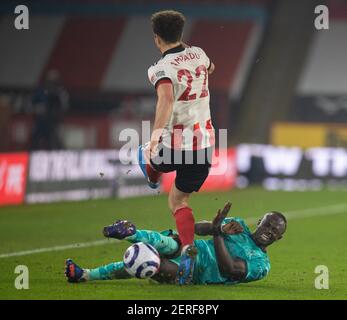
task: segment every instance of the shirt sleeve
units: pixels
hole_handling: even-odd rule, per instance
[[[269,265],[264,259],[260,258],[255,258],[253,259],[248,259],[246,260],[247,270],[247,274],[245,280],[247,282],[252,281],[259,280],[263,278],[269,273],[270,267]]]
[[[202,55],[204,62],[204,64],[207,69],[208,70],[209,70],[211,65],[211,61],[207,54],[205,52],[202,48],[196,47],[201,55]]]
[[[224,225],[234,220],[235,220],[235,218],[229,217],[227,218],[226,218],[222,221],[222,225]]]
[[[168,69],[168,68],[162,65],[153,65],[155,66],[151,66],[148,70],[148,76],[149,80],[156,89],[159,84],[160,83],[167,82],[171,82],[172,84],[172,78]]]
[[[229,217],[225,218],[222,222],[222,225],[224,225],[232,221],[235,221],[239,223],[243,226],[243,228],[248,230],[248,228],[243,219],[242,219],[238,217]]]

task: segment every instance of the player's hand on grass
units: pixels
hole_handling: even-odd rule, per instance
[[[222,223],[223,221],[226,217],[231,207],[231,202],[227,202],[222,210],[220,208],[217,213],[217,214],[213,220],[212,223],[213,235],[221,235],[222,233]]]
[[[222,226],[222,233],[226,235],[233,235],[238,234],[243,232],[243,228],[241,224],[238,222],[233,220]]]

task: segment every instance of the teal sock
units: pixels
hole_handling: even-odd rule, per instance
[[[146,230],[137,230],[135,234],[126,238],[130,243],[143,242],[152,245],[153,247],[157,249],[160,254],[168,255],[173,254],[179,249],[179,245],[178,244],[173,238],[166,236],[163,235],[158,232]]]
[[[86,272],[85,279],[86,279],[90,281],[97,280],[102,280],[121,279],[125,279],[130,277],[130,275],[125,271],[123,262],[116,262],[114,263],[110,263],[110,264],[95,268],[96,269],[85,269],[85,274]]]

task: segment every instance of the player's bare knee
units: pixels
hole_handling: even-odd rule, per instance
[[[182,208],[187,207],[188,205],[189,194],[184,193],[179,190],[175,187],[173,187],[170,192],[169,195],[168,200],[168,204],[170,209],[173,214],[178,210]]]
[[[184,200],[182,201],[177,201],[173,203],[171,208],[170,208],[173,214],[177,212],[176,211],[183,208],[188,207],[188,203]]]
[[[176,209],[178,205],[179,207],[181,200],[175,193],[171,192],[170,193],[168,199],[168,204],[171,211],[173,214],[176,210]]]
[[[172,214],[175,214],[176,211],[186,206],[184,203],[176,202],[178,201],[174,201],[169,204],[170,211],[171,209]]]

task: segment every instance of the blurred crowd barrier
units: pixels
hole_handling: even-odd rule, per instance
[[[121,163],[121,150],[109,150],[59,151],[36,151],[29,153],[0,153],[0,205],[53,202],[118,197],[129,197],[145,195],[155,195],[162,192],[168,192],[175,178],[175,173],[164,174],[160,192],[154,191],[148,187],[136,161],[136,154],[128,164]],[[332,190],[347,188],[347,148],[331,148],[321,147],[307,148],[252,144],[242,144],[225,150],[219,150],[215,155],[210,175],[203,186],[201,191],[228,191],[235,187],[240,188],[246,188],[253,185],[259,185],[268,190],[299,191],[317,191],[326,188]]]

